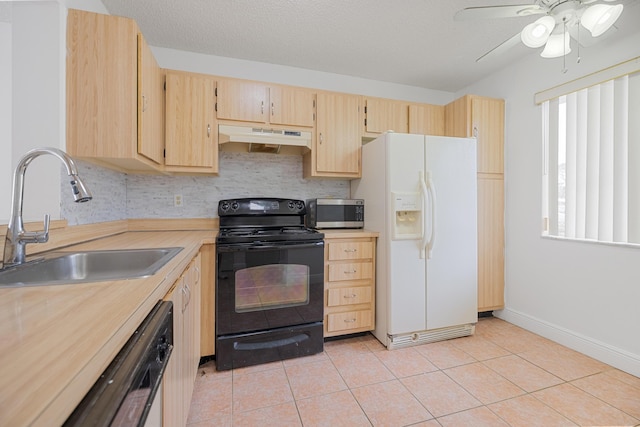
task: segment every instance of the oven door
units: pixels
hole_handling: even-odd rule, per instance
[[[321,241],[308,243],[290,242],[217,245],[216,318],[216,336],[241,333],[246,333],[323,321],[324,259],[324,243]]]

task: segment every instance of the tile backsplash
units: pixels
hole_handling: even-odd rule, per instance
[[[109,221],[131,218],[203,218],[216,217],[217,204],[220,199],[257,196],[302,199],[321,197],[349,198],[350,191],[349,180],[323,179],[302,179],[302,156],[265,154],[261,153],[242,153],[220,152],[220,176],[177,176],[124,174],[78,160],[78,168],[83,179],[94,195],[92,202],[77,204],[65,197],[61,198],[61,215],[72,225]],[[174,206],[175,195],[181,195],[182,207]],[[68,191],[64,172],[61,191]]]

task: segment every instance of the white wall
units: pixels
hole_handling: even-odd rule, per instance
[[[634,374],[640,377],[640,308],[640,248],[629,248],[555,240],[541,237],[541,180],[542,160],[541,139],[542,135],[540,107],[534,104],[534,93],[635,57],[640,56],[640,32],[615,42],[606,40],[582,51],[582,62],[575,65],[575,55],[567,63],[568,73],[562,74],[562,59],[543,59],[533,52],[520,62],[460,92],[504,98],[506,102],[505,166],[506,204],[506,309],[496,314],[506,319]]]
[[[195,72],[220,76],[231,77],[319,89],[347,93],[359,94],[394,99],[443,105],[448,103],[454,99],[452,93],[366,79],[298,68],[223,57],[202,54],[163,48],[152,47],[153,54],[162,68]]]
[[[42,146],[63,147],[62,136],[64,128],[61,112],[60,96],[63,86],[63,71],[60,54],[60,5],[55,2],[13,2],[3,6],[9,22],[3,23],[3,30],[11,32],[8,41],[3,41],[1,54],[7,61],[3,73],[3,91],[10,92],[11,111],[3,121],[10,121],[10,126],[0,134],[0,147],[8,159],[3,160],[0,181],[0,222],[6,222],[10,214],[10,196],[13,170],[18,161],[28,150]],[[51,157],[34,160],[25,178],[24,218],[28,220],[41,220],[45,213],[50,213],[53,218],[59,218],[59,162]]]
[[[8,219],[10,210],[8,202],[11,196],[11,175],[12,165],[11,146],[12,124],[12,61],[5,58],[11,58],[12,52],[12,36],[11,9],[9,4],[0,3],[0,59],[0,102],[0,146],[6,154],[0,157],[0,223],[4,222]]]
[[[66,6],[106,13],[106,9],[99,0],[28,1],[0,2],[0,149],[3,154],[0,159],[0,223],[7,223],[9,219],[13,170],[21,157],[30,149],[44,147],[65,148],[65,98],[66,18]],[[45,214],[50,214],[52,219],[60,218],[60,172],[62,168],[59,161],[51,156],[41,156],[29,166],[26,176],[24,196],[24,220],[29,221],[41,221]],[[67,193],[61,197],[70,197]]]

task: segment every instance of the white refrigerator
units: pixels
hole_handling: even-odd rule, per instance
[[[376,292],[376,322],[374,335],[389,349],[465,336],[473,334],[477,320],[477,222],[476,139],[418,135],[389,132],[362,146],[362,178],[351,182],[351,197],[365,200],[365,228],[379,233],[377,249]]]

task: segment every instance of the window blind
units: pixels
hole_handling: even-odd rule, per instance
[[[617,78],[544,101],[542,105],[546,159],[543,177],[543,214],[545,221],[545,234],[562,237],[607,242],[640,243],[640,71]]]

